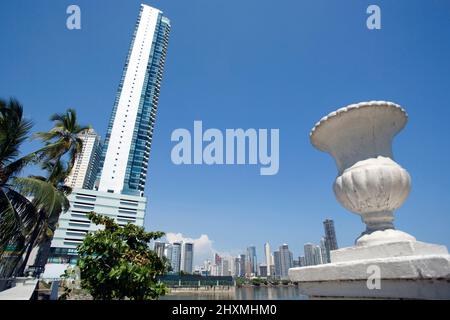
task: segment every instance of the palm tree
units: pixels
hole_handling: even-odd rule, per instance
[[[19,157],[19,149],[23,142],[27,139],[32,126],[31,122],[23,118],[23,107],[17,100],[11,99],[7,102],[0,99],[0,276],[7,277],[11,276],[14,269],[16,274],[22,275],[32,250],[38,244],[51,239],[60,214],[68,209],[69,205],[67,197],[71,190],[64,185],[64,180],[72,169],[77,155],[82,149],[82,142],[77,135],[90,127],[81,126],[77,123],[76,112],[69,108],[65,114],[55,114],[50,118],[54,123],[54,127],[48,132],[37,133],[34,137],[45,141],[45,146],[39,150],[23,157]],[[46,177],[39,176],[19,177],[19,173],[26,165],[40,161],[42,169],[47,173]],[[7,251],[8,246],[14,248],[16,252],[15,259],[11,259]],[[64,165],[63,157],[67,158],[67,165]],[[20,259],[22,262],[17,269]],[[22,258],[26,251],[25,258]]]
[[[44,163],[41,168],[47,171],[49,177],[37,176],[30,176],[25,178],[21,177],[15,178],[13,182],[15,187],[22,194],[33,198],[32,203],[37,212],[37,221],[29,238],[26,244],[26,253],[22,263],[17,272],[18,275],[23,275],[24,271],[32,251],[35,246],[45,243],[50,244],[58,220],[61,213],[67,211],[69,207],[69,202],[67,198],[71,191],[71,188],[64,185],[64,181],[67,176],[66,171],[62,162],[58,162],[55,166],[49,163]]]
[[[37,212],[30,200],[20,193],[16,191],[12,183],[24,167],[36,159],[37,153],[32,153],[23,157],[19,157],[19,149],[23,142],[28,138],[29,132],[32,127],[32,122],[23,118],[23,107],[17,100],[11,99],[8,101],[0,100],[0,276],[8,277],[11,270],[20,258],[20,254],[16,255],[16,259],[10,257],[6,251],[7,247],[11,247],[15,249],[21,249],[34,225],[36,222]]]
[[[75,162],[76,156],[82,151],[82,141],[79,137],[79,134],[89,129],[91,127],[78,125],[76,111],[73,109],[69,109],[63,114],[55,114],[50,117],[50,120],[54,122],[54,126],[49,132],[39,132],[35,134],[35,138],[40,139],[45,142],[46,146],[44,153],[45,153],[45,158],[53,164],[53,169],[56,169],[63,157],[68,154],[69,155],[66,173],[69,174]],[[53,174],[52,169],[47,179],[51,179]]]
[[[35,138],[40,139],[45,142],[45,146],[40,154],[43,160],[42,168],[47,172],[47,177],[32,176],[27,178],[18,178],[14,181],[16,186],[21,192],[30,196],[34,196],[33,205],[38,209],[38,220],[28,243],[24,260],[17,274],[23,274],[32,250],[36,245],[43,244],[49,245],[60,214],[69,209],[69,203],[67,197],[72,190],[64,185],[64,180],[70,173],[74,165],[77,155],[82,151],[82,141],[78,135],[91,127],[87,126],[82,126],[78,124],[75,109],[69,109],[63,114],[54,114],[49,119],[54,122],[54,126],[49,132],[39,132],[34,135]],[[66,169],[64,166],[63,160],[64,156],[68,156]],[[41,257],[40,260],[46,260],[46,257]]]

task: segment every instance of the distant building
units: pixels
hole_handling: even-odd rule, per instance
[[[305,265],[308,266],[315,265],[314,250],[315,245],[311,243],[307,243],[304,245],[304,249]]]
[[[270,275],[271,277],[275,275],[275,266],[273,263],[270,267]],[[273,256],[271,257],[273,258]],[[273,259],[271,260],[273,261]]]
[[[274,254],[274,273],[275,277],[281,277],[282,272],[281,269],[281,258],[280,251],[275,251]]]
[[[73,189],[75,188],[80,189],[93,189],[99,168],[102,149],[101,138],[93,129],[89,129],[77,135],[82,142],[82,148],[80,153],[76,156],[74,165],[70,173],[65,180],[65,184]]]
[[[320,246],[314,246],[314,265],[318,265],[323,263],[322,258],[322,254]]]
[[[221,265],[221,258],[219,254],[215,253],[215,258],[214,256],[215,260],[214,258],[215,265]]]
[[[327,257],[328,261],[326,262],[330,262],[330,251],[339,249],[338,248],[337,239],[335,231],[334,222],[334,221],[330,219],[327,219],[323,221],[323,222],[325,234],[325,244],[327,253]]]
[[[283,244],[279,249],[280,255],[280,262],[281,264],[280,273],[281,278],[287,278],[288,276],[288,270],[293,267],[293,255],[291,251],[290,252],[287,244]]]
[[[182,252],[182,263],[181,270],[186,273],[192,274],[193,269],[194,251],[194,244],[190,242],[185,242],[183,243]]]
[[[315,265],[322,264],[322,254],[320,246],[310,243],[308,243],[304,245],[305,262],[306,266],[310,266]]]
[[[173,273],[179,273],[181,270],[181,257],[182,243],[180,242],[174,242],[172,245],[171,256],[171,260],[170,258],[172,270]]]
[[[307,266],[305,256],[300,256],[299,259],[299,266],[302,267]]]
[[[245,254],[241,254],[240,256],[239,263],[239,276],[241,277],[245,277],[246,271],[246,256]]]
[[[259,274],[261,277],[265,277],[269,276],[269,273],[267,265],[263,264],[262,264],[260,265],[259,266]]]
[[[229,276],[231,275],[230,268],[230,262],[228,258],[222,258],[222,263],[221,268],[222,273],[221,276]]]
[[[320,246],[322,257],[322,263],[329,263],[330,261],[330,256],[329,258],[328,253],[326,247],[326,241],[325,237],[322,237],[320,241]]]
[[[234,260],[232,271],[233,269],[232,274],[234,277],[238,277],[240,274],[240,259],[239,257],[235,257]]]
[[[164,242],[156,241],[154,243],[154,250],[158,257],[162,258],[164,255],[165,250],[166,246],[166,244]]]
[[[256,275],[257,273],[257,261],[256,250],[255,246],[251,246],[247,248],[247,259],[249,267],[248,273],[251,275]]]
[[[270,267],[273,263],[272,260],[272,256],[269,243],[265,243],[264,248],[266,262],[267,272],[267,276],[270,276]]]

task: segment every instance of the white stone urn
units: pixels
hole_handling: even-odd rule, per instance
[[[393,160],[392,147],[393,138],[405,125],[407,121],[407,115],[404,109],[395,103],[382,101],[372,101],[349,105],[331,113],[319,121],[311,131],[310,138],[313,145],[320,150],[330,153],[334,157],[338,170],[338,176],[335,181],[333,187],[337,200],[347,209],[361,216],[362,220],[366,225],[366,229],[362,235],[394,228],[393,222],[394,218],[393,212],[401,206],[410,192],[410,177],[407,171]],[[413,237],[398,231],[397,236],[404,237]]]
[[[331,263],[289,269],[289,277],[291,281],[298,282],[302,293],[314,298],[328,297],[357,298],[450,299],[450,256],[445,246],[418,241],[412,236],[404,232],[394,229],[394,211],[400,207],[410,193],[410,177],[406,170],[394,161],[392,151],[392,139],[407,123],[407,114],[398,104],[382,101],[371,101],[347,106],[329,114],[318,122],[312,130],[310,137],[313,145],[320,150],[330,153],[336,161],[338,172],[333,188],[337,199],[344,207],[360,216],[366,225],[366,229],[353,246],[341,248],[330,252]],[[375,289],[368,286],[369,277],[375,269],[379,271],[380,287]]]

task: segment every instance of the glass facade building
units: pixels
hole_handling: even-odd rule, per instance
[[[102,170],[99,176],[99,190],[106,192],[143,196],[147,174],[148,165],[162,78],[170,30],[170,21],[159,10],[142,4],[134,32],[114,104],[106,135],[102,156]]]

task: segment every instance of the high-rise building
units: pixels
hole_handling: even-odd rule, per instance
[[[307,266],[305,256],[300,256],[299,259],[299,266],[302,267]]]
[[[245,254],[241,254],[240,256],[239,265],[239,275],[240,277],[244,277],[246,274],[246,264],[247,266],[246,260],[246,256]]]
[[[314,265],[322,264],[323,262],[322,258],[322,254],[320,246],[314,246]]]
[[[184,242],[182,246],[182,257],[181,270],[186,273],[192,274],[193,269],[194,251],[194,244],[190,242]]]
[[[326,245],[326,241],[325,237],[322,237],[320,241],[320,246],[322,257],[322,263],[329,263],[330,260],[327,253]]]
[[[93,189],[99,168],[101,153],[101,148],[102,146],[100,136],[92,129],[88,129],[78,135],[78,137],[82,142],[82,151],[76,156],[73,168],[66,179],[65,184],[73,189]]]
[[[314,244],[310,243],[306,243],[304,246],[304,253],[306,267],[307,266],[315,265],[314,252]]]
[[[293,255],[291,251],[289,249],[287,244],[283,244],[279,249],[280,261],[280,274],[281,278],[287,278],[288,276],[288,270],[293,267]]]
[[[231,275],[230,268],[230,262],[228,258],[222,258],[221,272],[222,270],[221,276],[229,276]]]
[[[247,255],[248,267],[249,269],[247,273],[255,275],[257,274],[257,264],[256,247],[254,246],[249,246],[247,249]]]
[[[221,261],[222,259],[218,253],[215,253],[214,258],[215,265],[221,265]]]
[[[235,257],[234,260],[233,269],[233,273],[232,275],[236,277],[240,276],[240,259],[239,257]]]
[[[97,175],[96,190],[74,189],[68,198],[70,202],[70,209],[65,213],[61,214],[53,240],[50,262],[76,262],[76,247],[81,243],[88,232],[97,230],[98,226],[91,224],[85,215],[91,211],[110,217],[120,224],[132,223],[143,227],[147,200],[144,194],[151,145],[158,101],[170,29],[170,21],[159,10],[142,4],[134,31],[110,119],[100,161],[100,171],[93,168],[90,174]]]
[[[269,243],[265,243],[264,248],[266,262],[267,270],[267,276],[270,276],[270,267],[273,263],[272,260],[272,256]]]
[[[269,275],[268,273],[271,271],[269,271],[267,265],[263,264],[260,264],[259,267],[259,276],[264,277],[270,276]]]
[[[327,254],[327,262],[330,262],[330,251],[339,249],[338,248],[337,240],[336,236],[334,224],[334,221],[330,219],[327,219],[323,221],[323,222],[325,234],[325,243]]]
[[[166,246],[166,244],[164,242],[156,241],[154,243],[154,250],[158,257],[162,258],[164,255],[165,250]]]
[[[173,274],[174,273],[179,273],[181,270],[181,259],[182,243],[180,242],[174,242],[171,247],[171,258],[170,260]]]
[[[273,253],[274,259],[274,273],[275,277],[281,277],[282,272],[281,269],[281,256],[280,251],[276,251]]]
[[[308,243],[304,245],[305,263],[306,266],[310,266],[315,265],[322,264],[322,254],[320,246],[310,243]]]
[[[126,61],[105,139],[105,145],[103,153],[103,167],[100,178],[99,191],[143,196],[147,174],[148,165],[159,95],[170,29],[170,22],[159,10],[146,5],[141,5],[138,21],[134,32],[130,49]]]

